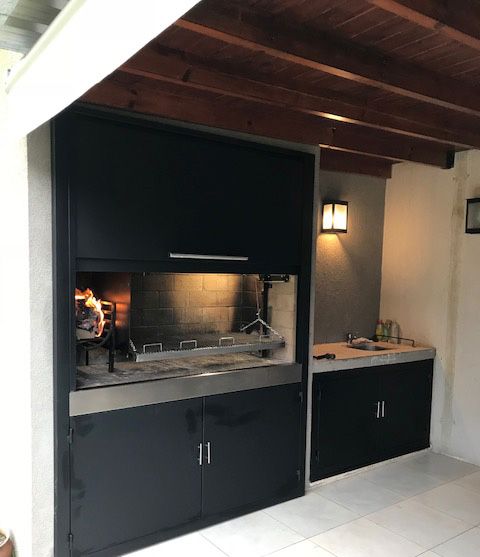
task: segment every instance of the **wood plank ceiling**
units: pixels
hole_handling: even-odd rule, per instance
[[[390,176],[392,164],[401,161],[413,161],[448,169],[453,165],[455,151],[480,147],[480,0],[289,0],[204,0],[200,4],[160,35],[125,64],[83,97],[84,102],[127,109],[148,114],[310,144],[319,144],[323,147],[322,166],[327,169],[356,172],[385,177]]]

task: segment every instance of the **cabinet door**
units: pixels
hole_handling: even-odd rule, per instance
[[[71,448],[71,525],[73,537],[74,555],[86,555],[127,541],[189,522],[199,518],[201,511],[201,468],[197,459],[202,436],[202,400],[196,399],[72,418],[73,440]]]
[[[433,360],[428,360],[395,365],[386,366],[380,374],[381,390],[381,399],[384,403],[384,409],[380,423],[381,430],[380,451],[385,458],[395,456],[429,447],[430,424],[432,392]]]
[[[302,458],[300,454],[301,426],[301,416],[300,383],[208,397],[205,400],[205,456],[203,470],[203,490],[204,504],[203,509],[205,516],[219,515],[230,510],[265,502],[266,503],[302,493],[301,476]]]
[[[283,265],[296,265],[300,262],[304,201],[313,184],[313,160],[311,156],[203,135],[163,129],[76,114],[70,134],[73,145],[70,178],[71,195],[75,219],[77,257],[134,260],[169,260],[169,252],[200,255],[245,256],[252,263],[279,263]]]
[[[375,374],[369,368],[356,371],[346,371],[323,374],[315,374],[313,382],[312,425],[311,481],[313,481],[351,470],[375,461],[376,457],[378,436],[377,418],[379,397],[378,380]]]

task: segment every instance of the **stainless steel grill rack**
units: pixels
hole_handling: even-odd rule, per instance
[[[197,339],[189,339],[170,342],[165,342],[143,344],[140,350],[130,339],[130,356],[136,362],[144,362],[164,360],[168,359],[187,358],[195,356],[221,355],[262,351],[279,349],[285,347],[285,339],[278,334],[260,335],[256,333],[247,334],[243,333],[234,334],[227,336],[202,335]],[[176,343],[176,347],[171,345]]]

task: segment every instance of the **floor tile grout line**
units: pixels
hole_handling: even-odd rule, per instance
[[[355,519],[357,520],[364,519],[366,520],[375,526],[404,539],[405,540],[416,545],[422,549],[422,553],[421,553],[414,557],[419,557],[423,554],[431,550],[431,549],[426,548],[417,542],[415,542],[404,536],[393,531],[370,520],[365,516]],[[307,539],[322,549],[326,550],[326,548],[315,542],[312,537]],[[355,521],[350,521],[350,522],[340,525],[336,528],[338,528]],[[324,532],[323,531],[320,535],[329,531],[333,529],[331,529]]]
[[[318,497],[325,499],[341,507],[350,512],[355,512],[353,513],[357,514],[357,518],[361,516],[358,512],[351,509],[345,505],[339,502],[333,500],[324,495],[319,493],[315,493],[314,491],[310,491],[310,493],[312,493]]]
[[[284,522],[277,518],[270,515],[269,516],[284,526],[288,527],[291,530],[298,535],[303,536],[304,540],[308,540],[312,541],[312,538],[319,535],[355,521],[364,517],[356,514],[355,512],[356,516],[349,520],[340,524],[333,526],[313,535],[313,536],[306,537],[302,534],[296,530],[289,526]],[[342,505],[338,504],[338,506],[342,506],[346,510],[350,512],[354,512],[347,508]],[[268,514],[267,509],[263,510]]]
[[[457,485],[464,488],[464,489],[468,489],[466,486],[460,483],[459,484],[459,480],[462,480],[469,477],[470,475],[474,475],[478,473],[474,473],[466,476],[464,476],[458,479],[453,481],[452,483],[456,483],[454,484]],[[476,490],[478,489],[469,488],[472,492],[477,494],[480,495],[480,489]]]
[[[230,555],[223,550],[213,542],[204,535],[203,535],[202,531],[197,532],[209,543],[217,549],[223,554],[227,557],[231,557]]]
[[[473,474],[477,472],[475,472],[465,474],[463,474],[457,478],[453,479],[445,479],[426,472],[421,471],[417,470],[413,467],[412,467],[408,464],[412,462],[416,459],[406,459],[405,461],[405,465],[412,470],[418,472],[431,478],[435,480],[440,481],[443,483],[449,483],[454,481],[458,481],[458,480]],[[476,471],[480,473],[480,470]],[[460,461],[458,462],[462,462],[464,461]],[[467,463],[465,464],[469,464],[471,463]],[[444,456],[446,455],[441,455]],[[452,457],[447,457],[450,458]]]
[[[419,495],[425,492],[420,492],[413,495],[409,495],[407,496],[397,491],[396,491],[392,488],[385,488],[381,484],[374,481],[375,480],[370,480],[365,478],[365,481],[367,481],[377,487],[381,487],[390,491],[407,499]],[[433,479],[436,481],[440,482],[439,484],[434,487],[430,487],[425,491],[429,491],[447,483],[449,483],[449,481],[440,480],[439,478],[435,478],[422,473],[420,473],[427,476],[431,479]]]
[[[363,517],[368,520],[374,524],[387,530],[390,532],[399,536],[410,542],[420,546],[420,547],[424,547],[423,545],[416,541],[409,538],[403,534],[400,533],[393,530],[387,526],[379,524],[375,522],[368,517],[376,513],[372,513]],[[452,538],[450,538],[432,547],[437,547],[448,541],[453,538],[461,535],[471,529],[469,524],[464,521],[457,518],[456,520],[458,520],[463,523],[469,527],[465,530]],[[449,518],[455,518],[442,512],[434,509],[443,514]],[[432,548],[425,548],[424,553],[432,550]],[[431,508],[424,505],[423,506],[430,509]],[[392,508],[397,505],[392,505]],[[382,510],[387,510],[389,507]],[[380,512],[379,510],[375,512]]]
[[[284,527],[288,528],[291,532],[302,537],[304,539],[300,541],[307,539],[306,537],[290,526],[267,512],[270,507],[265,508],[260,510],[262,511],[259,512],[264,512],[267,516],[283,526]],[[283,503],[287,503],[290,501],[294,501],[295,499],[287,501]],[[302,499],[300,498],[295,498],[298,499]],[[295,542],[293,543],[297,543],[299,542]]]
[[[459,517],[449,513],[448,511],[441,510],[433,506],[423,502],[417,501],[421,504],[431,509],[441,513],[455,519],[460,520],[465,523],[474,527],[478,526],[480,522],[477,524],[473,524]],[[428,495],[429,491],[433,491],[441,487],[444,487],[451,484],[461,488],[468,493],[473,493],[462,486],[457,484],[454,482],[448,482],[448,483],[428,491],[415,496],[414,498],[419,496]],[[480,494],[474,491],[473,494],[480,497]]]
[[[470,528],[461,533],[454,536],[445,541],[438,544],[428,550],[428,551],[432,551],[436,553],[435,549],[453,540],[458,538],[475,529],[479,527],[474,527]]]
[[[401,501],[398,502],[391,505],[387,505],[375,511],[369,512],[359,515],[359,517],[365,517],[369,515],[386,509],[408,501],[417,497],[425,494],[451,482],[447,482],[446,484],[441,484],[435,487],[427,489],[426,491],[421,491],[413,495],[406,496],[400,493],[384,487],[369,480],[365,479],[363,480],[366,481],[376,488],[380,487],[386,491],[388,491],[394,495],[401,497]],[[320,495],[323,497],[328,499],[333,502],[345,507],[346,509],[355,512],[357,512],[334,500],[330,499],[325,495]]]
[[[456,479],[458,480],[451,480],[445,481],[438,478],[434,478],[441,482],[439,485],[430,488],[424,491],[421,491],[413,495],[406,496],[398,492],[380,485],[371,480],[365,478],[361,478],[376,487],[380,487],[398,496],[402,497],[402,503],[407,501],[426,494],[431,491],[432,491],[449,484],[469,476],[472,474],[467,474]],[[385,509],[391,506],[395,506],[401,503],[399,502],[392,505],[388,505]],[[369,514],[374,514],[372,513],[367,513],[365,516]],[[373,512],[378,512],[377,510]],[[432,476],[428,476],[432,478]],[[423,474],[426,475],[428,474]],[[341,481],[343,480],[338,480]]]
[[[277,550],[274,551],[263,556],[261,557],[275,557],[275,553],[282,551],[287,548],[294,547],[292,546],[298,545],[306,541],[310,541],[317,548],[323,549],[327,553],[333,557],[340,557],[330,551],[323,548],[319,546],[313,542],[308,538],[305,538],[305,539],[294,543],[289,545],[284,548]]]
[[[341,503],[325,494],[318,493],[318,495],[326,499],[343,507],[352,512],[358,513],[360,517],[365,516],[372,513],[376,511],[367,512],[363,514],[349,507],[343,503]],[[406,499],[407,498],[403,495],[378,485],[374,483],[362,478],[363,481],[367,482],[373,486],[371,487],[377,488],[381,487],[385,491],[389,492],[390,494],[401,498],[402,501]],[[378,511],[393,505],[388,504],[384,507],[379,507]],[[396,504],[400,503],[401,501],[398,501]],[[343,479],[338,481],[344,481]]]

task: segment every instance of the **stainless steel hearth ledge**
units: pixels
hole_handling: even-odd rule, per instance
[[[171,378],[75,391],[70,393],[70,416],[76,416],[174,401],[273,386],[300,382],[302,377],[302,368],[300,364],[281,364],[272,366]]]

